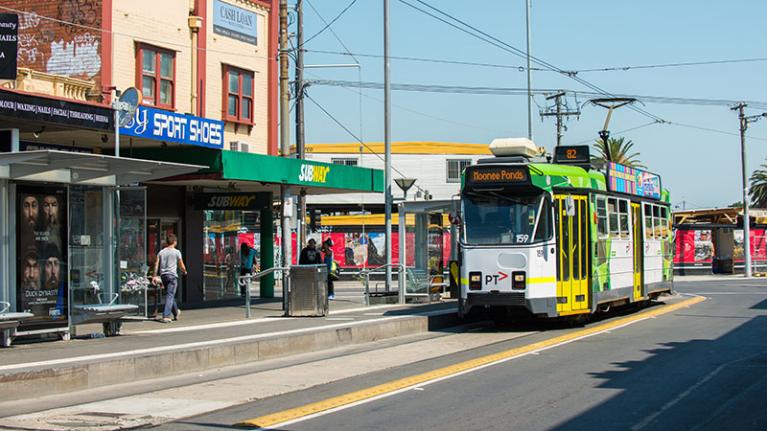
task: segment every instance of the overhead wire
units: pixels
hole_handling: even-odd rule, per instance
[[[399,91],[466,94],[495,95],[527,95],[527,88],[518,87],[457,86],[453,85],[422,84],[391,83],[392,89]],[[761,101],[747,101],[732,99],[714,99],[656,96],[616,93],[616,97],[633,98],[651,103],[668,104],[681,104],[705,106],[732,106],[742,102],[754,108],[767,109],[767,102]],[[352,81],[318,79],[310,81],[312,85],[334,86],[341,87],[358,87],[369,89],[383,89],[383,83],[364,81],[360,83]],[[548,88],[539,88],[530,90],[535,95],[548,95],[562,91],[573,96],[592,97],[601,95],[601,93],[577,90],[567,90]]]
[[[767,57],[751,58],[697,61],[691,62],[669,63],[652,64],[631,66],[615,66],[584,69],[566,69],[568,73],[606,72],[613,71],[626,71],[642,69],[685,67],[700,65],[710,65],[757,62],[767,62]],[[525,72],[528,68],[523,65],[519,65],[492,63],[475,61],[447,59],[428,57],[396,56],[389,55],[389,59],[394,60],[446,64],[507,69],[512,69],[521,72]],[[315,53],[331,55],[350,55],[362,58],[383,58],[383,55],[366,53],[311,49],[305,51]],[[560,72],[546,68],[532,67],[529,70],[539,72]]]
[[[517,48],[450,14],[441,10],[422,0],[413,0],[426,7],[466,27],[483,36],[484,38],[480,37],[476,34],[459,27],[416,6],[406,0],[398,0],[402,3],[410,7],[449,25],[475,37],[481,39],[488,38],[495,42],[493,45],[498,46],[499,44],[505,47],[504,50],[522,58],[527,58],[527,53]],[[546,67],[572,79],[585,86],[606,96],[615,97],[609,92],[592,83],[550,63],[530,55],[530,60],[541,66]],[[630,103],[627,107],[647,117],[657,121],[665,121],[660,117]]]
[[[385,158],[362,140],[318,102],[312,98],[308,93],[304,96],[309,99],[313,103],[329,118],[361,145],[368,149],[371,153],[377,157],[382,161],[385,161]],[[392,170],[403,177],[407,176],[392,164]],[[414,185],[418,190],[425,191],[417,185]]]
[[[329,22],[326,22],[324,27],[313,35],[308,38],[304,40],[303,44],[300,46],[302,47],[321,34],[328,29],[350,9],[358,0],[352,0],[346,7]],[[314,7],[310,5],[311,8],[314,9]]]

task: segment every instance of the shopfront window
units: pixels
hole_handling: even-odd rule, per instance
[[[240,252],[242,244],[246,244],[256,252],[248,254],[255,257],[255,262],[251,263],[254,270],[259,269],[260,233],[259,211],[219,210],[205,210],[204,215],[204,244],[203,251],[204,273],[204,300],[208,301],[238,297],[241,293],[237,281],[243,269],[243,260],[248,258]]]

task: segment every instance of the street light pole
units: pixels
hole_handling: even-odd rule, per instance
[[[280,133],[281,157],[290,157],[290,146],[289,91],[288,34],[288,7],[287,0],[280,0],[279,7],[279,16],[280,36],[279,40],[280,86]],[[282,241],[281,245],[282,265],[286,269],[292,264],[291,247],[292,243],[290,222],[293,208],[291,192],[289,186],[280,185]],[[288,296],[290,288],[288,272],[283,270],[282,279],[283,309],[287,314],[288,308]]]
[[[392,283],[392,222],[391,224],[392,212],[391,177],[391,123],[390,119],[391,99],[390,67],[389,56],[389,0],[383,0],[384,36],[384,121],[385,161],[384,180],[385,202],[385,246],[386,272],[385,291],[390,291]]]
[[[532,97],[531,55],[530,51],[531,37],[531,26],[530,19],[532,4],[531,5],[532,0],[526,0],[526,49],[527,85],[528,95],[527,99],[528,129],[528,139],[533,140],[532,121]]]

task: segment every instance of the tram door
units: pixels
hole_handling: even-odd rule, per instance
[[[633,280],[634,292],[633,296],[634,300],[639,300],[643,299],[643,273],[644,251],[642,221],[641,204],[631,202],[632,214],[633,242]]]
[[[588,294],[589,287],[588,276],[589,271],[588,252],[588,202],[586,196],[580,195],[555,195],[556,226],[557,244],[557,311],[563,315],[580,313],[589,311]]]

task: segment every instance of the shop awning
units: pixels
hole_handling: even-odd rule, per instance
[[[108,156],[104,155],[48,150],[0,153],[0,178],[5,179],[31,181],[39,181],[72,184],[110,186],[130,184],[149,181],[167,177],[187,174],[198,171],[206,166],[193,165]]]
[[[133,154],[146,159],[206,165],[206,169],[194,174],[178,176],[164,179],[162,183],[171,184],[210,187],[223,187],[245,191],[277,191],[280,185],[288,185],[303,189],[309,194],[356,192],[383,193],[383,171],[376,169],[348,166],[304,160],[241,152],[210,150],[203,148],[181,148],[161,149],[135,149]]]

